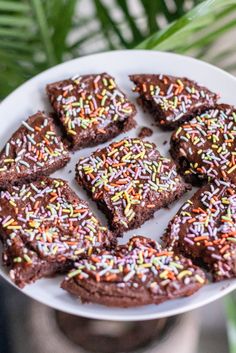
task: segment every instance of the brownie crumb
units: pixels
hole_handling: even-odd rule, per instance
[[[163,145],[166,145],[167,144],[167,140],[166,139],[163,143]]]
[[[142,127],[138,135],[139,138],[143,138],[151,136],[153,134],[153,130],[150,128],[146,127]]]

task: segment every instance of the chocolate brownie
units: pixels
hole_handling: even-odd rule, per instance
[[[170,153],[178,165],[180,171],[188,182],[198,185],[204,181],[216,178],[222,179],[228,181],[236,182],[236,165],[235,161],[236,153],[236,144],[235,140],[236,130],[236,108],[225,104],[220,104],[202,114],[193,118],[190,122],[184,124],[175,131],[171,138],[171,146]]]
[[[181,196],[186,191],[187,186],[183,181],[181,177],[177,174],[175,166],[170,160],[161,156],[157,149],[155,144],[147,142],[138,138],[128,138],[120,141],[112,143],[107,147],[97,150],[88,157],[81,158],[76,167],[76,179],[78,183],[84,187],[92,198],[104,212],[108,218],[109,224],[112,230],[120,234],[125,231],[132,229],[137,228],[147,220],[153,217],[155,211],[166,206]]]
[[[25,284],[33,282],[41,277],[52,275],[58,272],[63,272],[68,270],[74,260],[81,256],[90,255],[96,249],[113,244],[113,236],[102,226],[89,209],[87,203],[79,198],[64,180],[43,177],[43,178],[32,183],[21,186],[12,186],[7,190],[2,191],[0,195],[0,237],[2,241],[4,249],[3,262],[10,267],[10,275],[12,279],[18,286],[23,287]]]
[[[162,248],[159,244],[152,240],[144,237],[136,236],[129,240],[128,244],[118,246],[113,252],[103,251],[99,254],[80,261],[75,264],[75,268],[70,272],[62,284],[62,288],[66,290],[70,293],[81,298],[82,302],[92,302],[102,304],[109,306],[126,307],[139,306],[147,304],[158,304],[164,301],[190,295],[202,287],[205,282],[205,276],[203,271],[192,264],[191,260],[185,258],[181,256],[176,255],[171,251]]]
[[[160,74],[155,75],[145,74],[138,75],[130,75],[131,82],[134,82],[136,88],[132,89],[140,95],[138,100],[145,110],[149,111],[156,121],[159,126],[165,129],[172,129],[184,122],[191,119],[194,115],[199,114],[211,107],[216,103],[219,97],[208,89],[185,77],[177,77]]]
[[[75,76],[73,78],[49,84],[46,89],[51,103],[63,126],[64,130],[74,149],[79,149],[83,147],[96,145],[109,140],[121,133],[129,130],[135,126],[134,116],[136,113],[136,108],[127,98],[125,94],[118,88],[114,78],[106,73],[93,75]]]
[[[39,112],[34,115],[30,116],[27,121],[22,122],[22,124],[19,128],[8,141],[0,154],[0,188],[5,188],[12,184],[21,184],[32,181],[43,175],[48,175],[61,168],[70,160],[69,154],[62,142],[60,138],[57,134],[55,125],[53,119],[41,112]]]
[[[184,204],[170,223],[164,238],[166,245],[182,253],[196,262],[196,263],[201,264],[211,271],[213,275],[213,279],[216,281],[229,278],[236,277],[236,192],[235,185],[228,182],[215,180],[210,184],[204,186],[197,191],[192,198]]]

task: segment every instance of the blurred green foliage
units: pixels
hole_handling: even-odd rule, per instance
[[[235,293],[227,296],[225,300],[225,304],[227,319],[227,328],[229,345],[230,353],[236,353],[236,298]]]
[[[204,1],[194,0],[171,0],[171,7],[168,0],[135,0],[140,9],[140,14],[135,17],[133,9],[134,5],[134,0],[91,0],[91,10],[89,15],[82,15],[80,9],[82,0],[0,0],[0,98],[4,97],[15,88],[26,80],[49,67],[83,54],[83,48],[90,44],[91,52],[124,48],[142,48],[175,51],[181,53],[189,53],[220,65],[223,59],[230,57],[234,48],[232,44],[216,57],[211,45],[222,35],[236,26],[236,0],[208,0]],[[118,21],[114,13],[114,9],[120,13]],[[100,40],[104,44],[101,50],[97,44]],[[234,68],[234,64],[227,69]]]

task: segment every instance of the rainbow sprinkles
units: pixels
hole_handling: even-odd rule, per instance
[[[0,155],[0,187],[5,188],[12,184],[17,184],[32,181],[43,175],[47,175],[61,168],[70,160],[69,153],[65,146],[63,144],[60,137],[57,133],[55,124],[53,120],[42,112],[39,112],[29,117],[27,121],[23,121],[22,124],[7,142]]]
[[[43,178],[39,181],[18,187],[13,187],[6,191],[1,191],[0,202],[0,223],[1,237],[5,250],[4,259],[5,263],[11,264],[11,276],[16,283],[21,286],[34,281],[38,278],[66,270],[71,266],[72,262],[84,254],[91,255],[95,249],[106,246],[111,245],[112,236],[105,227],[102,226],[97,219],[89,209],[87,203],[78,198],[65,181],[58,179]]]
[[[115,306],[135,306],[147,304],[158,304],[166,300],[191,295],[205,284],[205,276],[204,272],[187,259],[163,248],[157,243],[149,238],[138,236],[134,236],[129,240],[127,244],[118,246],[113,252],[102,252],[87,259],[83,259],[76,263],[74,268],[68,275],[62,284],[62,288],[79,297],[84,301],[92,301],[92,302]]]
[[[81,158],[78,163],[76,169],[76,178],[79,184],[84,187],[103,210],[107,216],[113,230],[117,230],[121,233],[126,230],[139,227],[142,223],[151,218],[156,210],[167,205],[182,195],[186,191],[186,186],[176,171],[174,164],[166,158],[162,157],[153,143],[149,143],[137,138],[129,138],[111,144],[107,147],[98,150],[89,157]]]
[[[171,147],[170,152],[179,165],[179,169],[187,181],[189,181],[194,184],[198,184],[207,179],[209,181],[216,178],[228,181],[236,182],[236,144],[235,140],[236,132],[236,111],[234,107],[222,103],[207,111],[201,115],[197,116],[189,122],[182,125],[171,137]]]
[[[52,105],[61,122],[68,137],[71,142],[74,149],[78,149],[82,147],[95,145],[106,141],[116,136],[122,132],[126,132],[136,125],[133,118],[136,113],[135,106],[130,102],[122,91],[118,87],[113,77],[105,73],[96,75],[74,76],[73,78],[54,83],[47,85],[47,92]]]

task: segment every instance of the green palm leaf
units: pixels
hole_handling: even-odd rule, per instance
[[[189,43],[196,38],[197,33],[204,29],[205,30],[203,34],[200,33],[200,36],[196,42],[191,46],[193,47],[199,43],[205,44],[204,39],[209,38],[211,42],[209,36],[214,34],[214,24],[220,17],[224,17],[233,12],[236,11],[236,0],[208,0],[201,3],[179,19],[173,22],[163,30],[156,33],[137,46],[138,48],[147,49],[170,50],[178,49],[179,46],[185,44],[184,38]],[[227,24],[221,26],[221,32],[227,29]],[[216,39],[221,33],[220,33],[212,39]],[[210,28],[210,30],[206,32],[206,28]]]
[[[49,28],[47,21],[43,4],[40,0],[31,0],[32,6],[37,20],[40,33],[41,34],[42,42],[44,46],[47,57],[48,63],[51,66],[56,64],[56,59],[50,33]]]
[[[135,16],[132,7],[133,2],[126,0],[113,0],[120,14],[118,21],[114,16],[112,4],[103,0],[90,0],[94,9],[90,16],[85,17],[76,10],[81,0],[0,0],[0,65],[1,79],[3,83],[0,92],[0,98],[4,97],[14,88],[25,80],[43,70],[60,62],[80,55],[88,44],[92,47],[91,52],[97,52],[97,42],[102,42],[104,50],[124,48],[135,48],[166,50],[190,54],[220,64],[231,56],[231,48],[225,48],[223,52],[216,55],[212,49],[212,44],[219,38],[236,27],[236,0],[192,0],[192,9],[186,13],[188,0],[171,0],[172,7],[167,6],[168,2],[164,0],[139,0],[140,14]],[[227,62],[228,69],[233,70],[235,66],[235,62]],[[169,23],[164,29],[159,20]]]
[[[235,353],[236,351],[236,297],[232,294],[230,295],[228,295],[225,300],[225,305],[227,317],[227,330],[228,334],[229,342],[230,353]]]

